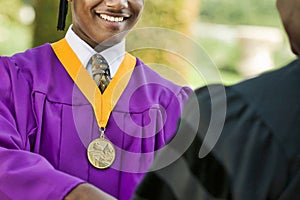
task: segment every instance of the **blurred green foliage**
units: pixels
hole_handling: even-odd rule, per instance
[[[16,11],[19,10],[22,5],[22,1],[18,0],[0,0],[0,7],[1,25],[2,25],[6,23],[18,23],[18,14],[16,14]]]
[[[202,4],[200,16],[202,21],[217,23],[236,25],[252,25],[269,26],[273,26],[278,27],[281,23],[278,17],[277,11],[276,9],[275,0],[241,0],[243,1],[235,0],[201,0]]]
[[[20,21],[19,11],[24,4],[24,2],[19,0],[0,0],[0,25],[1,23],[0,30],[0,55],[11,55],[17,52],[22,51],[28,48],[31,44],[31,26],[24,26]]]
[[[287,63],[294,58],[294,56],[289,49],[289,45],[284,32],[282,26],[276,7],[276,0],[245,0],[241,1],[235,0],[201,0],[201,11],[199,17],[199,21],[203,23],[211,23],[229,25],[230,29],[240,25],[261,26],[274,27],[282,30],[282,32],[284,39],[284,43],[275,50],[273,57],[275,67],[280,67]],[[219,38],[208,37],[204,38],[198,38],[198,42],[203,46],[216,64],[220,70],[223,77],[223,82],[227,84],[232,84],[244,79],[239,73],[237,69],[241,60],[241,47],[237,40],[229,42]]]
[[[141,19],[139,23],[138,27],[161,27],[179,31],[185,33],[189,33],[191,24],[196,20],[199,14],[200,8],[200,0],[174,0],[170,1],[158,0],[145,0],[145,8]]]
[[[191,35],[191,29],[193,24],[196,23],[200,10],[200,0],[172,0],[172,2],[161,0],[145,0],[145,7],[141,18],[136,28],[144,28],[153,27],[164,28],[160,30],[169,29],[177,31],[182,34]],[[173,54],[169,50],[171,49],[149,49],[145,48],[141,49],[130,52],[136,56],[143,60],[146,64],[150,65],[152,64],[160,66],[168,66],[167,68],[175,70],[180,72],[181,76],[188,80],[191,80],[189,84],[193,83],[191,76],[192,70],[192,66],[182,58]],[[179,44],[181,49],[188,48],[183,44],[178,41],[170,41],[170,38],[165,38],[160,35],[152,34],[140,41],[138,41],[147,46],[148,41],[147,40],[151,41],[155,40],[158,41],[163,40],[168,41]],[[179,81],[172,79],[175,77],[172,77],[166,73],[165,77],[177,82]],[[135,38],[131,39],[130,34],[128,39],[129,43],[135,42]],[[156,68],[152,67],[155,70],[161,74],[164,74],[157,66]]]
[[[34,0],[33,4],[35,8],[36,12],[36,17],[33,35],[33,46],[38,46],[45,43],[51,43],[63,38],[70,23],[71,19],[71,13],[69,8],[65,31],[56,31],[58,16],[59,4],[58,0],[55,1],[51,0]]]
[[[203,46],[209,55],[220,69],[227,72],[228,73],[238,73],[235,68],[234,66],[237,66],[238,64],[239,59],[240,55],[240,47],[234,42],[226,42],[217,39],[211,38],[202,38],[197,41]]]

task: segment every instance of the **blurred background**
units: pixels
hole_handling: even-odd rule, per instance
[[[208,83],[221,82],[229,85],[245,79],[256,76],[266,71],[280,67],[295,58],[289,49],[288,42],[276,10],[275,0],[184,0],[174,0],[170,1],[158,0],[145,0],[145,9],[142,17],[136,28],[155,27],[165,28],[167,35],[173,31],[177,31],[178,35],[173,38],[157,38],[159,34],[145,35],[142,41],[165,40],[169,40],[187,52],[189,56],[180,56],[169,50],[148,48],[140,50],[130,46],[131,52],[168,78],[174,78],[174,74],[164,68],[171,68],[189,84],[195,88]],[[64,37],[65,31],[56,32],[56,28],[59,0],[0,0],[0,55],[9,56],[35,46],[48,42],[53,42]],[[201,70],[209,66],[216,67],[220,78],[203,78],[205,73],[201,74]],[[127,43],[137,43],[137,33],[129,36]],[[69,11],[67,25],[71,23],[71,16]],[[204,53],[208,56],[205,59],[199,55]],[[210,58],[210,63],[204,60]],[[145,32],[151,33],[151,29]],[[192,44],[197,44],[195,48]]]

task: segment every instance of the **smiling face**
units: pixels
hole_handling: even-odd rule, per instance
[[[105,46],[111,46],[121,41],[125,37],[127,32],[132,29],[137,22],[142,12],[144,5],[144,0],[69,0],[72,5],[72,15],[73,31],[82,39],[94,48],[100,44],[106,42]]]
[[[292,50],[295,54],[299,56],[300,54],[300,4],[300,0],[277,0],[277,7],[282,21],[285,29],[289,38]]]

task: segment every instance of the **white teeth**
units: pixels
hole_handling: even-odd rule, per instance
[[[113,22],[120,22],[124,21],[124,17],[117,17],[109,16],[105,14],[100,14],[100,17],[108,21]]]

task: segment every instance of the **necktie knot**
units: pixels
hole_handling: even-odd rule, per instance
[[[92,71],[93,77],[95,81],[101,92],[102,93],[104,92],[110,82],[111,78],[108,64],[104,57],[99,54],[96,54],[91,57]]]

